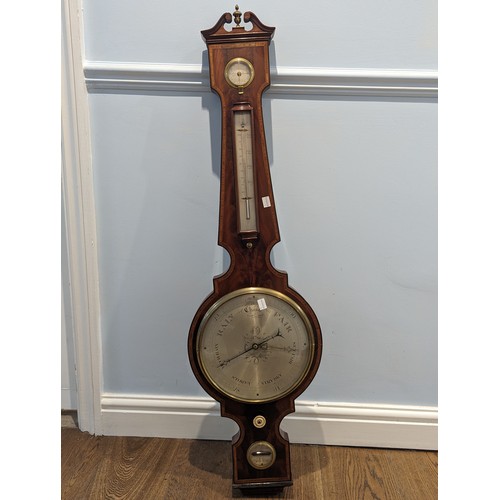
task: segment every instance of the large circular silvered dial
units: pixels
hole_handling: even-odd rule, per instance
[[[315,346],[311,323],[300,307],[291,298],[271,289],[251,287],[237,290],[224,296],[212,305],[202,320],[198,333],[196,347],[199,364],[206,378],[213,387],[226,396],[239,401],[251,403],[275,401],[295,390],[304,379],[311,366]]]
[[[225,67],[225,76],[226,80],[232,87],[239,88],[245,88],[253,81],[255,74],[254,68],[251,62],[244,58],[240,57],[237,57],[230,60]]]

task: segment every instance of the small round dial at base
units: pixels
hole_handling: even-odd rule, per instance
[[[247,452],[247,459],[250,465],[254,468],[260,470],[266,469],[270,467],[274,464],[276,457],[276,453],[275,449],[269,442],[265,441],[259,441],[251,444]]]

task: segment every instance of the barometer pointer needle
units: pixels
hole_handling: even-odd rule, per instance
[[[279,328],[276,333],[265,338],[261,341],[257,343],[253,343],[250,347],[238,354],[226,360],[221,362],[218,367],[222,367],[226,365],[231,361],[239,357],[252,350],[256,350],[257,349],[262,345],[268,342],[274,338],[278,336],[283,337],[282,333],[281,335]]]

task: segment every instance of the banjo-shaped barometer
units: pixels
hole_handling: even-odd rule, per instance
[[[222,136],[219,235],[218,242],[229,254],[231,261],[228,271],[213,279],[213,291],[200,306],[191,324],[188,343],[189,359],[196,378],[207,393],[220,403],[222,416],[231,418],[239,425],[239,431],[233,438],[233,486],[249,493],[274,493],[292,484],[288,435],[279,428],[283,418],[294,411],[294,401],[309,385],[318,369],[322,347],[320,326],[315,314],[303,297],[288,285],[287,274],[274,268],[270,259],[271,249],[280,239],[269,168],[262,112],[262,93],[270,85],[269,46],[275,28],[264,25],[251,11],[243,15],[244,24],[251,23],[251,28],[240,26],[242,14],[236,5],[233,28],[227,31],[223,25],[232,23],[233,15],[224,13],[213,28],[201,32],[208,48],[211,87],[221,98]]]

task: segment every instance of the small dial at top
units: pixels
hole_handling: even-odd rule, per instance
[[[252,63],[246,59],[241,57],[230,59],[225,68],[225,76],[226,80],[232,87],[239,88],[247,87],[254,79],[255,73]]]

